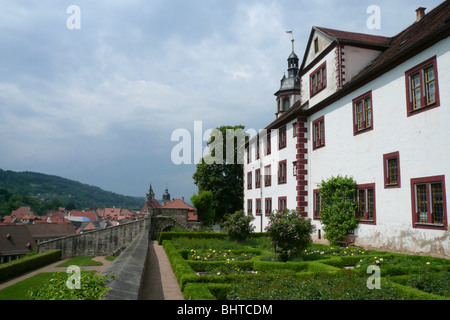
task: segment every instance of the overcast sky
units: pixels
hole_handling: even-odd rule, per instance
[[[167,185],[172,197],[189,199],[197,189],[192,180],[195,164],[172,164],[171,151],[179,143],[170,139],[175,129],[187,129],[194,136],[194,121],[201,121],[203,131],[223,125],[243,125],[248,129],[262,129],[275,118],[275,93],[278,89],[280,80],[287,68],[287,58],[291,51],[290,35],[285,32],[293,29],[296,53],[302,57],[311,29],[314,25],[356,32],[393,36],[415,21],[415,9],[423,5],[429,11],[443,1],[418,0],[378,1],[322,0],[318,1],[288,0],[269,1],[233,0],[93,0],[87,1],[39,0],[0,0],[0,168],[4,170],[41,172],[60,176],[126,195],[144,196],[151,181],[158,199]],[[380,7],[380,29],[369,29],[366,22],[371,15],[366,12],[370,4]],[[80,9],[78,17],[75,11],[66,11],[71,4]]]

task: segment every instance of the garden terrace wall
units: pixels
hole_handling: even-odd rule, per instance
[[[147,265],[147,258],[149,242],[148,230],[144,230],[133,241],[108,267],[104,272],[104,275],[114,276],[114,278],[107,286],[111,289],[103,300],[138,300],[140,292],[142,276],[148,266]]]
[[[115,255],[126,247],[144,228],[145,220],[139,220],[126,223],[120,225],[99,230],[91,231],[80,234],[60,238],[44,242],[38,245],[38,252],[43,252],[56,249],[60,250],[63,258],[69,257],[97,255],[105,256],[110,255]]]

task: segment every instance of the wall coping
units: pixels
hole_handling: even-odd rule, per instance
[[[104,300],[137,300],[143,271],[145,266],[147,255],[149,241],[148,236],[148,231],[144,229],[133,241],[108,267],[103,273],[103,275],[108,275],[115,276],[115,279],[108,283],[107,286],[111,289],[103,299]]]

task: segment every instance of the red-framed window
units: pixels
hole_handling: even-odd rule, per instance
[[[285,125],[278,129],[278,144],[279,150],[285,148],[287,144],[286,133],[286,127]]]
[[[314,203],[313,214],[313,219],[318,220],[322,219],[321,218],[322,204],[320,194],[318,189],[314,189],[313,192],[313,199]]]
[[[262,199],[258,198],[256,200],[255,198],[256,213],[255,212],[256,216],[261,216],[261,200]]]
[[[260,169],[256,169],[255,172],[255,188],[260,188],[261,186],[261,176]]]
[[[445,180],[445,175],[435,176],[411,179],[412,216],[413,224],[413,228],[423,228],[447,230],[447,210],[446,203]]]
[[[383,155],[384,180],[384,184],[385,188],[401,188],[400,167],[400,162],[399,151],[396,152],[389,153]]]
[[[313,150],[325,146],[325,133],[324,120],[324,116],[323,116],[313,121],[313,149]]]
[[[283,184],[287,182],[287,160],[283,160],[278,162],[278,184]]]
[[[253,200],[249,199],[247,201],[247,212],[248,214],[252,214],[252,201]]]
[[[247,173],[247,189],[252,189],[252,173],[251,171]]]
[[[440,106],[438,76],[436,56],[431,58],[412,68],[405,72],[405,77],[407,104],[407,115],[410,116],[423,111]]]
[[[247,159],[247,163],[248,165],[251,161],[250,146],[248,146],[244,149],[246,150]]]
[[[292,126],[293,137],[296,137],[298,133],[298,127],[297,122],[294,122]]]
[[[278,197],[278,211],[282,211],[286,209],[287,209],[287,197],[285,196],[281,197]]]
[[[315,70],[310,74],[310,94],[311,98],[313,96],[325,88],[326,88],[327,79],[326,78],[326,62],[325,62],[321,65]]]
[[[267,130],[266,139],[266,155],[270,155],[271,153],[271,130],[269,130],[271,129]]]
[[[359,220],[359,224],[360,223],[376,224],[376,212],[375,189],[375,183],[370,183],[372,184],[367,184],[357,185],[356,195],[356,199],[358,206],[356,212],[356,216]]]
[[[264,167],[264,186],[267,187],[271,186],[272,176],[271,169],[271,165],[268,165]]]
[[[297,161],[294,161],[293,164],[293,176],[297,176],[297,170],[298,172],[297,167]]]
[[[265,207],[264,205],[265,211],[265,215],[267,216],[271,215],[272,211],[272,198],[268,197],[270,198],[265,198]]]
[[[257,137],[256,146],[256,158],[257,160],[260,159],[260,138],[258,133]]]
[[[368,131],[373,129],[373,111],[372,96],[372,92],[370,91],[354,99],[353,100],[353,115],[354,135],[359,134],[363,132]]]

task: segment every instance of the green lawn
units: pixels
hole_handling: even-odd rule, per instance
[[[102,263],[97,261],[91,260],[96,256],[82,256],[78,257],[75,257],[57,266],[60,267],[68,267],[73,265],[82,266],[97,266],[102,265]]]
[[[0,291],[0,300],[30,300],[27,291],[33,287],[37,287],[42,286],[42,284],[47,282],[54,277],[58,273],[40,273],[24,280],[1,290]]]

